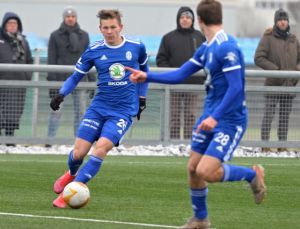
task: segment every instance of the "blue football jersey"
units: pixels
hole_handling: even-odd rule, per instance
[[[201,45],[190,60],[188,60],[199,66],[199,69],[203,68],[207,75],[206,82],[205,82],[207,93],[204,106],[204,116],[210,116],[217,108],[221,103],[228,88],[228,83],[225,77],[225,73],[231,71],[236,70],[240,71],[240,75],[242,78],[243,89],[233,102],[226,110],[220,121],[221,122],[244,121],[247,119],[247,111],[245,99],[245,71],[243,55],[236,41],[232,36],[228,35],[221,29],[209,43],[206,42]]]
[[[123,35],[123,42],[117,46],[111,46],[106,43],[105,40],[98,41],[90,45],[88,49],[83,54],[78,61],[75,68],[76,72],[86,74],[94,65],[98,73],[97,88],[97,92],[89,108],[101,112],[101,114],[111,116],[118,114],[122,114],[132,116],[136,115],[138,108],[138,86],[129,80],[130,72],[125,70],[125,65],[135,69],[139,69],[147,64],[148,57],[147,56],[145,47],[143,43],[126,39]]]

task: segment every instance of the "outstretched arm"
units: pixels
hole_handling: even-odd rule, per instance
[[[188,77],[199,70],[200,70],[200,67],[194,63],[190,61],[188,61],[179,68],[173,71],[166,72],[160,73],[156,73],[150,72],[146,73],[142,71],[139,71],[128,67],[124,67],[127,68],[125,69],[131,71],[132,74],[130,76],[131,81],[136,83],[143,82],[153,82],[167,84],[177,84],[181,82]]]

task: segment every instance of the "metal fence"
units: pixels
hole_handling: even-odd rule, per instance
[[[77,99],[72,94],[66,98],[62,110],[55,115],[60,118],[56,135],[49,135],[49,120],[51,112],[49,105],[49,88],[59,88],[63,82],[52,82],[46,81],[46,72],[73,72],[74,66],[61,66],[0,64],[0,71],[27,71],[34,72],[33,81],[12,81],[0,80],[0,90],[21,88],[25,89],[24,107],[14,107],[15,111],[11,115],[22,109],[22,114],[19,127],[12,136],[7,135],[3,129],[0,138],[0,144],[7,143],[30,144],[73,144],[74,138],[74,126],[76,126],[76,113],[81,115],[90,101],[89,92],[95,89],[95,83],[81,82],[77,88]],[[247,105],[249,109],[249,124],[241,145],[255,147],[285,147],[300,148],[299,120],[300,112],[300,87],[269,87],[263,86],[264,77],[287,77],[300,78],[300,73],[295,71],[270,71],[246,70],[247,85],[246,89],[247,99]],[[205,95],[205,89],[203,85],[172,85],[150,84],[147,102],[147,108],[140,121],[136,121],[125,137],[123,144],[166,144],[189,143],[190,131],[185,130],[185,126],[190,129],[194,121],[190,116],[190,111],[195,112],[196,119],[201,114]],[[272,99],[279,100],[284,104],[291,104],[280,107],[272,107],[270,116],[274,112],[275,116],[271,126],[270,135],[270,141],[261,141],[262,123],[265,110]],[[290,110],[290,116],[282,114],[283,119],[279,120],[278,114]],[[151,68],[152,71],[164,71],[170,69]],[[203,72],[199,72],[193,77],[204,77]],[[172,110],[175,102],[179,112]],[[289,117],[288,129],[283,127]],[[173,126],[174,121],[177,125],[174,132]],[[287,140],[283,137],[288,130]],[[189,103],[188,100],[196,100],[196,102]],[[265,119],[265,124],[270,119]],[[281,130],[277,131],[280,124]],[[191,107],[187,108],[188,103]],[[94,68],[91,72],[95,72]]]

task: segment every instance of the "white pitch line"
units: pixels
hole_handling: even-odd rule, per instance
[[[21,217],[32,218],[38,218],[51,219],[66,220],[79,221],[105,223],[117,224],[128,225],[142,226],[146,227],[167,228],[178,228],[178,226],[163,225],[151,224],[138,223],[128,222],[118,221],[102,220],[96,219],[78,218],[67,217],[53,216],[44,216],[40,215],[24,214],[10,213],[4,212],[0,212],[0,215],[9,216]]]

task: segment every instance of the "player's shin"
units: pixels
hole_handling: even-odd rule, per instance
[[[207,200],[206,202],[208,192],[208,188],[206,187],[207,188],[199,189],[191,188],[190,191],[191,200],[194,213],[194,216],[199,219],[204,219],[208,217],[207,204]]]
[[[77,172],[79,168],[83,162],[83,159],[78,160],[74,160],[73,153],[73,149],[69,154],[68,162],[68,166],[70,171],[70,173],[73,177]]]
[[[255,176],[255,171],[250,168],[242,166],[238,166],[227,164],[222,164],[224,172],[223,178],[222,180],[223,182],[230,181],[228,182],[234,181],[238,181],[245,180],[249,182],[251,182]]]
[[[91,155],[89,159],[85,165],[80,169],[74,181],[85,183],[86,183],[96,175],[100,169],[101,165],[102,165],[103,159],[100,158],[95,156]]]

